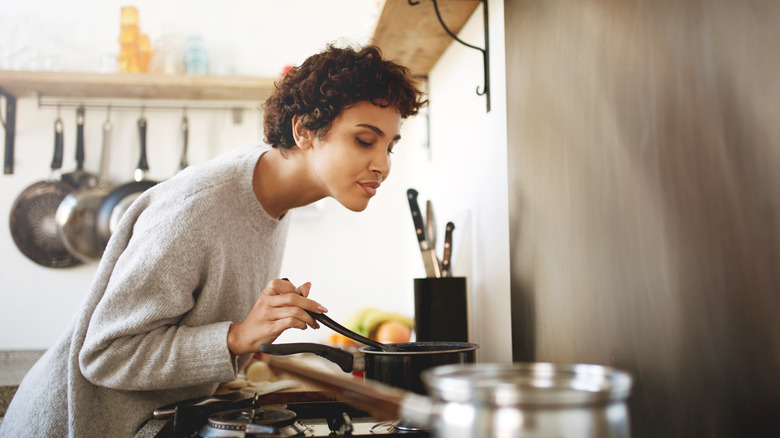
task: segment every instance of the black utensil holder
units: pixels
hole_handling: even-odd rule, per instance
[[[468,342],[468,319],[466,277],[443,277],[441,278],[414,278],[415,318],[415,324],[416,340],[422,342],[436,341],[441,342]]]

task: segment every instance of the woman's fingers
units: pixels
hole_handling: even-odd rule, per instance
[[[319,328],[319,325],[310,314],[306,312],[307,307],[317,307],[317,303],[299,296],[289,295],[283,295],[281,296],[268,297],[268,302],[269,306],[268,313],[268,319],[275,320],[283,320],[289,318],[293,318],[301,321],[315,329]]]
[[[311,282],[307,282],[300,286],[296,289],[299,294],[304,297],[308,297],[310,289],[311,289]]]
[[[298,293],[295,287],[288,279],[275,279],[268,283],[268,284],[262,292],[262,294],[270,296],[291,293]]]
[[[269,282],[258,298],[253,308],[244,321],[232,324],[228,334],[228,345],[231,352],[239,354],[256,350],[260,344],[273,342],[283,331],[292,328],[304,330],[309,326],[316,329],[320,327],[319,323],[307,312],[320,313],[328,312],[326,308],[315,301],[307,298],[311,287],[311,283],[305,283],[297,288],[287,279],[276,279]]]

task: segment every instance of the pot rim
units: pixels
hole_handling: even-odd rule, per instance
[[[545,362],[528,362],[524,363],[500,364],[496,363],[478,364],[446,365],[436,367],[423,371],[421,377],[430,395],[446,402],[476,402],[496,406],[552,406],[579,405],[623,401],[629,396],[632,385],[632,378],[627,372],[606,366],[590,364],[561,364]]]
[[[425,342],[417,342],[395,343],[388,344],[408,351],[383,351],[371,346],[363,346],[358,350],[365,354],[394,356],[443,354],[458,353],[473,351],[479,348],[479,344],[459,342],[450,342],[429,341]],[[417,347],[425,347],[429,349],[416,350]]]

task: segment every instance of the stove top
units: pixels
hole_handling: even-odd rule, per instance
[[[170,419],[154,437],[159,438],[233,438],[294,437],[343,437],[402,436],[407,438],[430,437],[429,432],[414,427],[402,421],[377,421],[364,412],[357,409],[348,404],[334,401],[300,402],[272,406],[259,404],[256,397],[249,405],[246,401],[229,404],[220,403],[214,406],[197,406],[185,405],[177,407],[173,419]]]

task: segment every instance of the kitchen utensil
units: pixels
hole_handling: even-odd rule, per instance
[[[397,348],[390,345],[384,344],[363,336],[341,325],[324,314],[305,310],[312,318],[335,331],[353,340],[363,344],[372,346],[383,351],[402,351]],[[281,280],[290,281],[287,277]]]
[[[14,173],[15,134],[16,126],[16,97],[0,88],[0,97],[5,98],[5,119],[0,117],[5,133],[4,168],[4,173],[9,175]]]
[[[452,254],[452,237],[455,226],[453,222],[449,222],[446,224],[445,235],[444,248],[443,255],[441,263],[442,267],[442,277],[450,277],[452,274],[451,258]]]
[[[393,420],[398,418],[403,404],[408,403],[420,404],[423,408],[428,406],[429,402],[426,397],[377,382],[373,382],[350,376],[340,375],[308,366],[295,359],[278,359],[264,354],[261,359],[267,363],[271,369],[281,373],[283,372],[303,380],[312,382],[334,394],[339,399],[352,403],[369,413],[378,420]]]
[[[140,144],[140,157],[135,173],[135,180],[115,187],[105,198],[98,209],[97,222],[97,233],[102,249],[106,246],[110,237],[116,228],[122,216],[132,203],[146,190],[156,185],[158,181],[146,180],[146,172],[150,169],[147,163],[146,146],[147,122],[143,115],[137,121]]]
[[[306,312],[316,320],[334,331],[360,343],[371,346],[382,351],[393,352],[404,351],[402,349],[392,345],[382,343],[363,336],[341,325],[327,316],[327,315],[306,310]]]
[[[104,247],[101,243],[97,233],[97,213],[103,201],[113,188],[108,178],[108,165],[112,125],[108,117],[103,125],[100,169],[97,186],[74,191],[68,194],[59,205],[55,217],[59,234],[66,248],[81,260],[87,262],[99,260],[102,255]]]
[[[31,260],[40,265],[47,267],[66,267],[78,265],[81,261],[66,248],[58,234],[55,219],[56,212],[62,200],[73,190],[78,187],[71,181],[66,181],[61,178],[60,170],[62,166],[63,152],[63,121],[58,117],[55,122],[54,154],[51,164],[51,174],[47,180],[37,182],[27,187],[16,199],[12,205],[9,224],[13,240],[20,251]]]
[[[417,341],[460,342],[468,342],[468,312],[467,283],[465,277],[444,277],[440,278],[414,278],[414,324]]]
[[[437,230],[435,220],[435,216],[433,208],[432,200],[426,200],[426,214],[425,218],[426,222],[426,226],[427,238],[430,248],[436,248],[437,240]]]
[[[76,169],[62,175],[62,179],[73,185],[79,189],[84,189],[94,187],[98,184],[98,176],[90,172],[84,171],[85,149],[84,131],[85,119],[85,111],[83,107],[78,107],[76,113],[77,132],[76,135],[76,152],[75,156],[76,162]]]
[[[469,363],[475,361],[476,344],[439,342],[412,342],[392,344],[404,350],[397,352],[382,351],[374,347],[362,347],[356,354],[330,346],[312,343],[267,344],[261,345],[259,352],[277,355],[286,355],[302,353],[312,353],[334,362],[345,372],[364,371],[366,378],[422,394],[424,389],[420,376],[421,372],[432,367],[446,364]]]
[[[183,146],[179,164],[179,171],[183,170],[184,168],[188,167],[188,148],[189,126],[188,117],[184,113],[181,123],[180,127],[182,135]]]
[[[423,372],[422,378],[430,396],[425,396],[396,388],[377,382],[363,381],[356,377],[339,375],[316,369],[291,359],[285,360],[263,357],[271,368],[314,383],[329,390],[338,398],[359,407],[379,419],[387,420],[401,418],[430,430],[434,438],[489,438],[493,437],[550,436],[569,438],[591,437],[630,438],[629,416],[625,402],[630,393],[632,379],[627,373],[611,368],[598,365],[562,365],[546,363],[481,364],[446,365],[429,369]]]
[[[423,218],[417,201],[418,193],[415,189],[407,189],[408,200],[416,233],[422,256],[427,277],[441,277],[439,262],[434,248],[429,245]]]
[[[461,367],[445,366],[425,371],[422,378],[435,407],[433,415],[427,415],[422,409],[402,410],[402,416],[412,421],[429,425],[437,437],[459,438],[464,437],[543,436],[573,438],[597,437],[614,438],[627,438],[631,435],[626,400],[630,394],[632,379],[627,373],[605,366],[584,364],[515,363],[511,364],[474,364]],[[462,421],[467,414],[471,424],[465,426]],[[457,410],[465,405],[468,414]],[[506,421],[490,421],[500,416]]]

